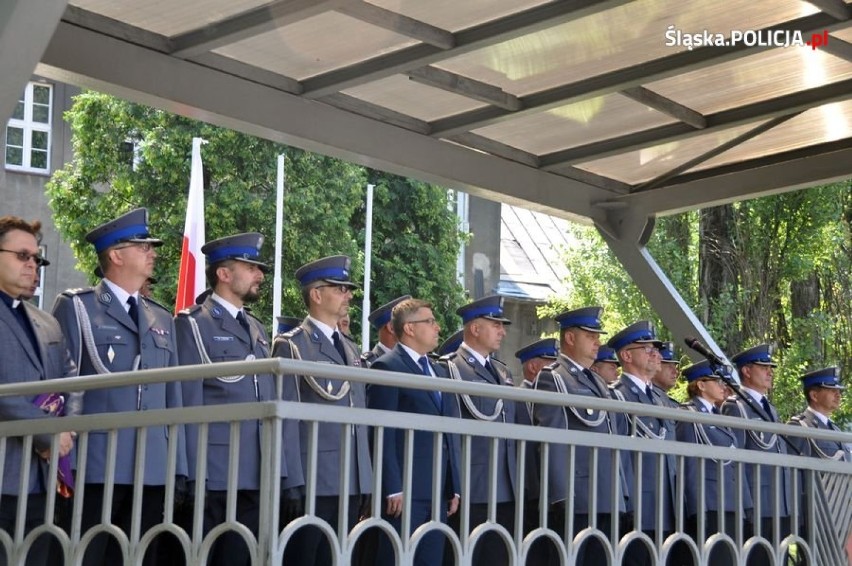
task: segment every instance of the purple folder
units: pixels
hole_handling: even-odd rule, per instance
[[[71,464],[70,455],[59,457],[57,468],[58,472],[57,493],[66,498],[73,496],[74,486],[74,479]],[[48,414],[59,417],[64,416],[64,411],[65,399],[61,394],[53,393],[38,395],[32,403]]]

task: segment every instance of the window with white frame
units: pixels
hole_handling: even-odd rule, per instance
[[[50,167],[50,148],[52,109],[52,85],[32,82],[27,85],[21,98],[16,106],[13,114],[7,125],[6,132],[5,160],[7,169],[47,173]]]

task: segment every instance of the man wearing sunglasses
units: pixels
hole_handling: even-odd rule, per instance
[[[157,253],[154,249],[163,243],[149,235],[147,209],[137,208],[96,228],[86,235],[86,240],[95,247],[103,279],[94,287],[68,290],[57,297],[53,312],[59,321],[82,376],[178,366],[178,352],[175,341],[176,334],[171,312],[151,299],[144,297],[138,292],[152,274]],[[134,494],[134,476],[142,471],[141,533],[162,522],[167,469],[165,465],[170,442],[177,442],[176,474],[183,483],[187,474],[183,427],[178,427],[178,439],[170,438],[166,426],[147,427],[144,469],[137,471],[137,430],[132,428],[118,429],[113,477],[107,477],[110,464],[106,459],[110,443],[107,431],[93,431],[89,436],[87,454],[78,454],[78,464],[86,457],[86,477],[77,479],[86,483],[82,515],[82,532],[101,523],[101,511],[109,480],[114,481],[109,521],[130,535]],[[183,407],[180,382],[91,389],[80,398],[83,414],[143,411]],[[117,564],[122,562],[121,550],[113,537],[101,534],[92,539],[88,545],[83,564]],[[144,564],[154,564],[157,559],[156,539],[146,554]]]
[[[41,224],[37,221],[30,223],[13,216],[2,216],[0,220],[0,349],[3,353],[3,363],[0,369],[0,384],[23,383],[76,375],[76,369],[67,349],[65,340],[54,317],[19,298],[30,289],[39,266],[48,264],[39,254],[38,242]],[[48,463],[51,456],[53,435],[33,435],[31,452],[25,452],[23,437],[8,437],[4,452],[0,515],[0,529],[13,536],[15,532],[17,507],[22,480],[22,463],[26,462],[23,473],[28,478],[27,503],[23,529],[24,534],[45,522],[45,510]],[[49,418],[49,414],[34,404],[34,396],[2,396],[0,400],[0,421]],[[48,542],[41,536],[30,546],[27,563],[48,563]],[[67,456],[73,445],[72,432],[56,434],[58,455]],[[7,564],[4,552],[0,557],[0,564]]]
[[[330,364],[361,367],[360,353],[356,344],[338,328],[339,322],[348,312],[353,290],[357,286],[350,278],[350,257],[340,255],[323,258],[303,265],[294,274],[299,283],[308,315],[298,327],[275,338],[272,356]],[[333,526],[337,526],[341,492],[340,488],[344,454],[341,439],[344,429],[338,424],[320,422],[316,446],[317,458],[315,479],[304,478],[305,482],[314,480],[316,487],[315,515]],[[332,406],[366,408],[365,384],[308,375],[284,376],[284,400],[314,403]],[[347,529],[351,529],[358,519],[362,501],[371,493],[372,474],[366,425],[355,425],[352,430],[351,447],[349,454],[348,501]],[[285,551],[285,564],[325,565],[333,563],[326,538],[318,528],[308,527],[299,530]],[[301,497],[297,490],[301,484],[294,480],[294,470],[288,469],[290,476],[285,483],[286,490],[282,512],[282,520],[292,519],[301,514],[298,502]],[[299,436],[302,469],[307,470],[310,423],[301,422]]]

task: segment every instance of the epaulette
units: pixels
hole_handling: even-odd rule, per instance
[[[458,353],[457,350],[456,352],[452,352],[438,357],[439,361],[449,361],[457,357]]]
[[[805,419],[804,418],[803,415],[799,414],[800,415],[795,415],[790,418],[790,421],[801,422]]]
[[[202,308],[202,306],[198,304],[194,304],[190,306],[183,309],[178,312],[178,316],[188,316],[196,312]]]
[[[552,371],[554,371],[558,369],[560,364],[558,360],[554,362],[543,367],[542,370],[546,369]]]
[[[69,297],[89,293],[94,293],[94,287],[87,287],[85,288],[80,288],[68,289],[62,292],[61,294]]]
[[[365,362],[370,363],[379,357],[376,354],[373,350],[369,350],[369,351],[364,352],[360,355],[360,359]]]
[[[277,335],[275,339],[282,339],[289,340],[293,338],[305,330],[300,326],[298,326],[284,333]]]
[[[506,369],[508,369],[508,367],[506,363],[499,359],[492,356],[491,355],[490,359],[492,362],[496,362],[502,366]]]
[[[245,306],[244,305],[243,310],[246,311],[249,316],[258,322],[263,326],[263,324],[262,320],[255,315],[248,309],[247,310]]]
[[[171,313],[171,311],[161,304],[154,300],[148,297],[143,297],[143,298],[146,302],[158,307],[164,311],[168,313]]]
[[[339,332],[340,336],[341,335],[357,346],[358,345],[354,338],[348,334],[344,332]]]

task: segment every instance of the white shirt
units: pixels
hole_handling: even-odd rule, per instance
[[[824,425],[828,426],[828,422],[829,418],[825,415],[813,409],[812,407],[808,406],[805,410],[814,414],[822,423]]]
[[[622,375],[626,377],[632,381],[637,387],[643,391],[647,391],[647,387],[650,383],[643,380],[629,373],[623,372],[622,371]]]
[[[464,347],[468,353],[470,353],[478,363],[484,367],[490,357],[483,357],[480,353],[476,351],[464,342],[462,342],[461,347]]]
[[[133,296],[138,305],[138,292],[131,294],[108,279],[104,278],[103,280],[113,295],[123,306],[125,311],[129,313],[129,306],[126,302],[130,296]]]
[[[329,326],[326,324],[308,315],[308,319],[319,329],[321,333],[327,337],[329,341],[333,342],[332,334],[338,329]]]
[[[423,356],[401,342],[400,341],[400,345],[418,366],[420,365],[419,359]],[[431,366],[431,364],[427,364],[429,369],[430,375],[434,377],[435,375],[434,371]]]
[[[702,397],[700,396],[696,396],[695,398],[706,408],[707,412],[713,413],[714,405]]]
[[[214,292],[211,294],[211,298],[221,305],[232,317],[236,319],[238,314],[242,309],[238,308]]]

